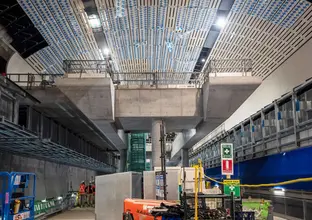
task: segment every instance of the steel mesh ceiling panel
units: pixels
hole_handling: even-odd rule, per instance
[[[228,17],[228,23],[219,36],[211,53],[209,59],[242,59],[244,58],[253,60],[253,69],[254,75],[265,78],[269,75],[298,49],[312,37],[312,10],[311,5],[308,1],[300,0],[273,0],[269,1],[261,0],[236,0]]]
[[[88,25],[86,15],[84,11],[84,7],[81,0],[30,0],[26,1],[22,0],[17,1],[29,17],[35,26],[47,42],[49,46],[37,52],[25,60],[39,73],[59,74],[64,72],[62,69],[63,60],[72,59],[78,59],[82,60],[91,59],[101,59],[103,58],[99,51],[98,47],[95,41],[92,30]]]
[[[211,26],[215,20],[220,0],[158,0],[95,0],[106,37],[112,53],[112,57],[120,72],[192,72],[199,56]],[[187,73],[185,79],[191,78]]]

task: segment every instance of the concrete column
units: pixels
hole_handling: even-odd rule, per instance
[[[182,149],[181,154],[182,166],[185,167],[189,167],[189,153],[188,149]]]
[[[152,138],[152,170],[154,170],[154,167],[160,167],[161,165],[161,140],[161,129],[162,121],[160,120],[153,120],[152,125],[151,140]]]
[[[28,105],[27,112],[27,129],[31,130],[32,124],[32,108],[29,106]]]
[[[209,82],[207,81],[203,84],[202,88],[203,98],[203,111],[204,121],[207,121],[208,119],[209,108],[208,106],[209,90]]]
[[[13,123],[18,124],[19,114],[19,101],[17,97],[16,99],[13,103]]]
[[[120,149],[120,161],[119,168],[119,172],[124,172],[126,171],[127,155],[127,151],[126,149],[122,149],[121,151]]]

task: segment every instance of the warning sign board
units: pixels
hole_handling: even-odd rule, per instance
[[[221,143],[221,163],[222,175],[234,175],[233,157],[233,144],[231,143]]]
[[[223,181],[224,185],[224,193],[225,195],[229,195],[230,196],[233,191],[234,198],[235,197],[240,197],[241,193],[240,188],[240,180],[225,180]]]

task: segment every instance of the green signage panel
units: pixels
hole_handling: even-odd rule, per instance
[[[221,144],[222,156],[222,160],[223,158],[226,159],[232,159],[233,157],[233,144],[223,143]]]
[[[224,193],[225,195],[229,195],[230,197],[232,191],[234,195],[234,197],[239,197],[241,196],[240,187],[240,180],[232,180],[228,179],[230,180],[225,180],[223,181],[224,185]]]

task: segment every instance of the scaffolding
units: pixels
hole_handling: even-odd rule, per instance
[[[129,144],[128,148],[128,152],[127,163],[128,171],[131,171],[142,172],[146,170],[146,134],[144,133],[138,133],[134,134],[129,134],[128,137],[128,144]]]

